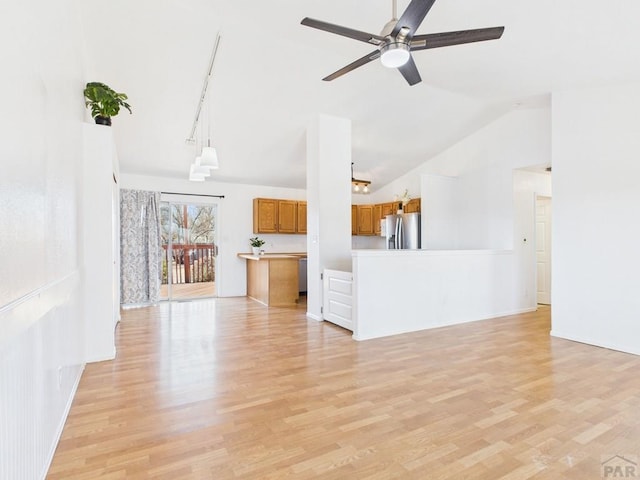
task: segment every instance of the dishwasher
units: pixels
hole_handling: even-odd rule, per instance
[[[307,291],[307,258],[300,258],[299,263],[299,293],[306,295]]]

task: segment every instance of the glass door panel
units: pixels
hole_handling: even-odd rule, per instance
[[[162,202],[161,209],[161,229],[163,249],[162,284],[161,300],[184,300],[214,297],[216,293],[215,283],[216,257],[217,252],[215,247],[217,205],[203,205],[182,203]]]

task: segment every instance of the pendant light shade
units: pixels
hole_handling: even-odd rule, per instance
[[[203,167],[198,167],[197,165],[193,164],[190,167],[189,181],[204,181],[206,176],[206,175],[197,172],[196,168],[205,168]]]
[[[212,146],[202,147],[202,151],[200,165],[204,167],[207,167],[211,169],[218,169],[219,167],[218,157],[215,148],[211,147]]]
[[[201,165],[201,157],[196,157],[194,164],[192,166],[193,173],[197,175],[201,175],[205,177],[211,176],[210,175],[210,171],[209,167]]]

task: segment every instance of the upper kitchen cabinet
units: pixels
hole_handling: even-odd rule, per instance
[[[257,198],[253,200],[253,233],[278,233],[278,200],[272,199]]]
[[[302,233],[306,233],[306,202],[300,202],[293,200],[255,198],[253,201],[253,233],[272,233],[291,234]]]
[[[412,199],[405,205],[403,209],[404,213],[413,213],[420,212],[421,210],[421,199],[419,198],[416,198]]]
[[[297,204],[297,233],[303,234],[307,234],[307,203],[300,200]]]
[[[297,233],[297,206],[298,202],[291,200],[278,200],[278,233]]]

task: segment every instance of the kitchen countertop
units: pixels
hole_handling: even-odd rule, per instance
[[[303,252],[287,252],[283,253],[267,253],[260,255],[254,255],[250,253],[239,253],[236,255],[240,258],[243,258],[247,260],[257,260],[255,261],[264,260],[276,259],[293,258],[306,258],[307,254]]]

